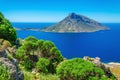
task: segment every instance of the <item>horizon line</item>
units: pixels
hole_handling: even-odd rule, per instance
[[[12,23],[59,23],[59,21],[57,22],[47,22],[49,21],[44,22],[43,20],[43,22],[39,21],[41,22],[37,21],[31,21],[33,22],[29,21],[23,21],[25,22],[19,21],[9,21]],[[99,22],[102,23],[120,23],[120,22]]]

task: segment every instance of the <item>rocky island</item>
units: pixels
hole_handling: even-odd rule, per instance
[[[100,23],[94,20],[89,18],[82,15],[79,15],[75,13],[70,13],[67,17],[58,23],[54,25],[47,27],[44,28],[40,30],[41,32],[41,30],[47,32],[93,32],[101,30],[107,30],[108,28],[104,26]]]

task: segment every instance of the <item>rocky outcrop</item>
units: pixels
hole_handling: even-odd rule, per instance
[[[114,77],[111,71],[110,72],[110,67],[105,64],[101,62],[99,57],[91,58],[87,56],[86,56],[84,57],[83,58],[83,59],[89,61],[93,63],[98,67],[104,70],[104,71],[106,75],[106,76],[110,77],[113,76]],[[116,80],[117,80],[117,79],[116,78]]]
[[[43,30],[42,28],[42,31],[53,32],[93,32],[101,30],[107,30],[108,28],[104,26],[100,23],[94,20],[89,18],[82,15],[74,14],[76,13],[72,13],[70,14],[64,19],[58,23],[52,26],[44,28]]]
[[[7,58],[7,54],[5,50],[1,50],[3,51],[0,51],[0,61],[2,64],[10,69],[10,72],[11,80],[24,80],[24,74],[21,72],[20,71],[18,67],[17,61],[18,60],[14,59],[11,61]]]
[[[100,58],[99,57],[91,58],[87,56],[86,56],[82,59],[89,61],[93,63],[98,67],[103,67],[104,65],[100,60]]]
[[[0,59],[2,57],[7,58],[7,54],[5,50],[1,50],[0,53]]]

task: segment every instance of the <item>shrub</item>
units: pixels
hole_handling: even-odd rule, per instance
[[[32,60],[30,60],[28,56],[24,56],[24,60],[23,64],[25,69],[27,70],[31,70],[33,68],[33,64]]]
[[[48,68],[50,73],[55,73],[56,71],[56,67],[62,60],[63,62],[63,56],[62,56],[60,51],[58,50],[53,42],[47,40],[47,41],[42,40],[38,40],[34,37],[30,36],[31,37],[26,38],[21,46],[19,47],[15,56],[18,60],[19,62],[23,64],[24,60],[24,56],[30,57],[29,58],[29,60],[33,62],[33,63],[32,67],[34,68],[36,64],[37,60],[38,61],[37,65],[39,63],[38,58],[45,58],[49,59],[50,63],[49,62],[50,66],[48,67],[47,68],[48,71]],[[44,69],[42,72],[46,72]],[[35,58],[37,59],[34,59]]]
[[[0,63],[0,80],[10,80],[10,72],[9,68],[5,67],[7,66],[2,65],[2,63]]]
[[[20,48],[18,49],[16,54],[15,57],[16,58],[20,61],[22,61],[24,57],[27,53],[27,52],[24,48],[24,46],[20,46],[22,47],[18,47]]]
[[[42,50],[42,45],[43,47],[44,40],[38,40],[36,43],[37,48],[38,46],[38,51]]]
[[[98,80],[98,79],[102,80],[100,79],[104,80],[104,78],[107,78],[108,79],[106,75],[105,77],[102,75],[105,75],[104,71],[100,68],[97,67],[92,63],[88,61],[86,61],[82,59],[78,58],[74,58],[74,59],[64,61],[59,65],[58,65],[57,69],[57,73],[59,76],[61,80]]]
[[[61,63],[59,62],[63,61],[63,56],[62,56],[60,51],[55,47],[52,47],[50,50],[50,58],[52,61],[53,62]]]
[[[41,51],[43,55],[42,57],[49,57],[50,53],[50,49],[56,45],[52,42],[47,40],[48,41],[44,41],[42,47],[41,46]]]
[[[50,60],[45,58],[39,58],[39,60],[36,64],[36,68],[40,71],[38,72],[48,73],[48,68],[50,64]]]
[[[55,47],[53,47],[50,49],[50,53],[49,56],[50,54],[49,58],[51,62],[50,66],[49,67],[50,72],[52,73],[56,73],[56,68],[58,64],[62,61],[63,61],[63,56],[62,56],[60,51]]]
[[[2,50],[6,49],[11,46],[11,44],[8,40],[0,39],[0,48],[1,50],[4,49]]]
[[[27,42],[30,41],[35,43],[39,40],[33,36],[30,36],[24,39],[26,40],[23,41]]]
[[[0,15],[0,38],[2,38],[11,42],[11,43],[15,43],[17,37],[16,32],[16,30],[14,29],[9,21],[10,20],[8,20],[5,18],[4,17],[1,12]]]
[[[5,48],[6,46],[6,48],[11,46],[11,43],[9,41],[5,40],[4,40],[3,44]]]

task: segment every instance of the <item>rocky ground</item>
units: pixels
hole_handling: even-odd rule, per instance
[[[0,50],[0,62],[5,66],[9,68],[10,68],[10,72],[11,80],[24,80],[24,75],[19,69],[18,65],[17,60],[13,58],[13,59],[10,60],[8,57],[7,51],[5,50]]]

